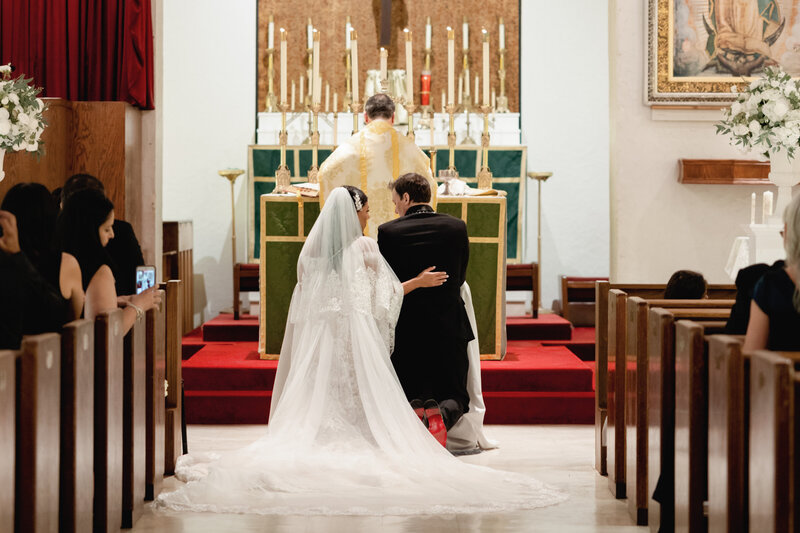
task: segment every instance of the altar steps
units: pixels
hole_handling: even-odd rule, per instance
[[[485,402],[487,407],[486,424],[592,423],[594,418],[593,363],[583,361],[575,354],[576,346],[586,346],[592,333],[577,327],[573,333],[570,323],[552,315],[541,315],[545,323],[556,327],[555,332],[531,323],[535,318],[509,318],[509,338],[516,327],[531,334],[541,333],[546,341],[532,339],[510,340],[504,361],[483,361],[481,367]],[[184,337],[183,347],[186,418],[188,423],[227,424],[253,424],[266,423],[278,361],[260,360],[257,351],[257,318],[246,315],[239,321],[232,320],[232,316],[222,314]]]

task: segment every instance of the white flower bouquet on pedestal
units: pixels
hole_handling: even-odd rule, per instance
[[[5,177],[2,168],[2,160],[6,151],[28,151],[40,154],[42,145],[41,136],[46,124],[43,117],[44,103],[38,96],[42,89],[34,87],[29,83],[33,80],[21,77],[11,80],[11,64],[0,66],[0,181]]]

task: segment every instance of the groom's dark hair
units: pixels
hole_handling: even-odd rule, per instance
[[[395,112],[395,105],[391,97],[383,93],[379,93],[370,97],[365,104],[365,111],[370,120],[376,119],[378,118],[391,119]]]
[[[430,202],[431,196],[431,190],[430,185],[427,179],[421,175],[416,173],[408,173],[401,176],[396,180],[390,183],[390,188],[396,191],[401,198],[406,193],[408,193],[410,201],[414,203],[426,203]]]

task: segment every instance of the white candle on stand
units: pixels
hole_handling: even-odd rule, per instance
[[[441,106],[441,112],[444,113],[446,112],[446,108],[447,102],[446,96],[444,91],[442,91]]]
[[[408,100],[408,103],[413,104],[414,100],[413,91],[413,67],[412,44],[412,32],[406,28],[404,31],[406,35],[405,51],[406,55],[406,96]]]
[[[348,16],[346,20],[346,39],[345,41],[346,45],[346,49],[348,52],[351,48],[351,42],[350,44],[352,26],[350,21],[350,17]]]
[[[351,63],[352,85],[352,96],[354,104],[359,102],[358,74],[359,72],[358,65],[357,42],[357,33],[354,29],[351,33]]]
[[[491,104],[492,110],[495,110],[496,108],[496,93],[494,88],[492,88],[491,95]]]
[[[454,105],[454,91],[455,87],[454,72],[454,32],[452,28],[448,27],[447,29],[448,41],[448,82],[447,105]]]
[[[387,79],[387,70],[388,52],[385,48],[381,47],[380,50],[380,79],[383,80]]]
[[[750,224],[754,226],[756,218],[756,194],[754,191],[751,195],[750,218]]]
[[[307,49],[311,49],[313,45],[313,27],[312,23],[311,18],[308,18],[307,31]]]
[[[432,32],[431,21],[430,17],[427,17],[426,25],[425,42],[425,46],[426,50],[430,50],[431,48],[431,42]]]
[[[273,16],[271,15],[269,16],[268,31],[268,49],[271,50],[274,48],[274,25]]]
[[[479,77],[477,74],[474,79],[474,103],[475,105],[479,105],[480,101],[479,100]]]
[[[291,111],[295,111],[296,103],[296,85],[294,81],[292,81],[291,88]]]
[[[321,81],[319,72],[320,66],[320,54],[319,50],[320,46],[320,33],[318,30],[314,30],[313,39],[313,82],[312,103],[316,105],[320,103],[321,93]]]
[[[490,102],[489,95],[489,80],[490,74],[489,65],[490,61],[489,57],[489,35],[487,31],[483,29],[483,102],[483,106],[489,106]]]
[[[771,191],[763,192],[763,199],[762,211],[763,223],[767,223],[767,219],[772,215],[773,203],[773,194]]]
[[[462,105],[463,87],[463,83],[464,79],[463,77],[459,77],[458,86],[458,99],[457,101],[458,105]]]
[[[505,50],[505,28],[502,16],[499,21],[499,49],[501,50]]]
[[[469,48],[469,29],[466,17],[464,17],[462,26],[463,30],[463,50],[468,50]]]
[[[338,93],[334,92],[333,97],[333,113],[338,113]]]
[[[330,112],[330,86],[328,82],[326,82],[325,87],[325,112],[328,113]]]
[[[280,101],[281,105],[286,105],[287,101],[287,33],[282,27],[280,30],[280,86]]]
[[[299,98],[300,106],[303,107],[305,99],[305,79],[303,75],[300,76],[299,89]]]

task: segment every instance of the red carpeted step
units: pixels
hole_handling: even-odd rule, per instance
[[[516,392],[511,392],[484,392],[484,399],[486,407],[485,424],[594,424],[594,392]]]
[[[553,314],[540,314],[538,318],[526,317],[508,317],[506,324],[507,336],[508,340],[570,340],[572,333],[572,327],[571,323],[560,316]]]
[[[549,347],[539,346],[533,341],[509,341],[506,358],[502,361],[483,361],[481,367],[482,385],[484,391],[592,391],[592,373],[590,368],[564,346]]]
[[[231,342],[241,342],[258,341],[258,317],[251,315],[241,315],[239,320],[233,320],[233,314],[224,313],[205,323],[202,327],[203,341]]]
[[[182,374],[186,390],[236,390],[240,391],[255,390],[271,390],[273,386],[278,360],[261,360],[257,351],[257,343],[242,343],[210,343],[182,364]]]
[[[188,424],[263,424],[267,423],[272,391],[231,391],[227,390],[215,391],[196,390],[192,391],[186,390],[185,395],[185,406],[186,420]]]

